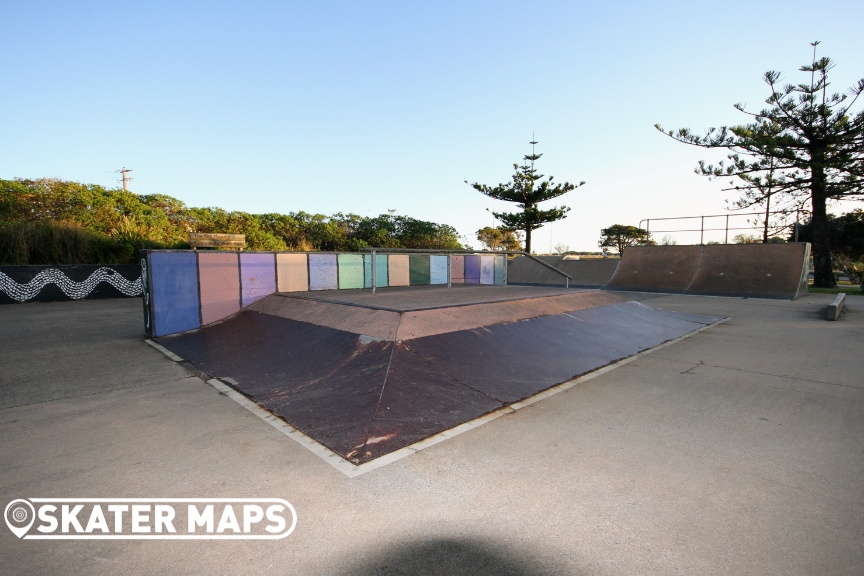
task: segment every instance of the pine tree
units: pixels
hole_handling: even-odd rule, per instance
[[[501,221],[506,229],[525,231],[525,251],[531,254],[531,245],[532,231],[540,228],[543,224],[564,219],[570,208],[565,206],[542,210],[537,206],[541,202],[556,198],[584,184],[571,184],[567,182],[555,184],[551,175],[544,181],[544,175],[537,173],[533,163],[543,155],[534,153],[535,141],[531,141],[532,153],[523,157],[524,165],[513,164],[516,171],[512,178],[512,182],[503,183],[493,187],[482,184],[465,182],[476,190],[494,199],[517,203],[517,206],[523,211],[512,213],[492,213]]]
[[[809,83],[781,85],[780,72],[768,71],[762,77],[772,92],[765,102],[769,106],[757,113],[746,111],[744,104],[735,104],[736,109],[752,117],[752,124],[709,129],[704,136],[693,134],[687,128],[667,132],[659,125],[654,126],[677,141],[705,148],[727,148],[729,164],[721,162],[716,166],[701,162],[695,172],[712,178],[731,176],[740,178],[746,184],[733,187],[743,195],[739,205],[767,202],[772,194],[793,203],[809,201],[811,206],[812,250],[814,258],[814,286],[831,288],[836,284],[832,268],[827,206],[830,200],[850,199],[864,194],[864,110],[852,115],[851,109],[864,89],[864,78],[852,86],[849,94],[828,93],[828,73],[835,65],[828,57],[816,60],[816,47],[820,42],[813,42],[814,51],[812,63],[801,67],[800,71],[810,74]]]

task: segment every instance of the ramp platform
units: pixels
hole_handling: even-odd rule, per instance
[[[157,339],[159,344],[233,387],[292,426],[354,464],[365,463],[594,370],[722,320],[716,317],[679,313],[653,308],[609,292],[502,286],[467,286],[458,288],[382,289],[373,297],[368,291],[354,290],[273,294],[220,322],[189,332]]]

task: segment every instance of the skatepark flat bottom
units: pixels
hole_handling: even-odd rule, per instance
[[[326,296],[343,300],[339,303],[274,295],[228,319],[191,332],[157,339],[162,346],[229,384],[267,410],[353,464],[365,463],[609,364],[717,322],[722,318],[661,310],[608,293],[593,291],[578,293],[523,287],[516,290],[481,293],[496,286],[473,289],[402,291],[401,313],[389,301],[385,319],[362,316],[335,318],[368,297],[359,291],[342,291]],[[438,327],[424,332],[418,321]],[[321,324],[299,319],[325,319]],[[452,305],[444,307],[449,292]],[[423,302],[423,293],[433,297]],[[400,331],[412,337],[399,337]]]

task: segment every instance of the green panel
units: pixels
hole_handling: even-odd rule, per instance
[[[494,272],[494,285],[504,285],[506,281],[506,256],[500,255],[495,257]]]
[[[375,258],[376,264],[376,287],[388,287],[388,259],[387,255],[376,254]],[[364,259],[365,275],[364,288],[372,288],[372,254],[363,255]]]
[[[410,278],[410,285],[426,285],[430,284],[430,256],[425,254],[415,255],[411,254],[409,258]]]
[[[339,289],[359,289],[364,287],[364,268],[362,255],[356,254],[338,254],[338,274],[339,278],[338,285]]]

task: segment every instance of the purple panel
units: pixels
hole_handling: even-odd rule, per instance
[[[199,328],[201,324],[199,310],[198,285],[196,254],[187,252],[152,252],[149,256],[150,265],[149,276],[152,289],[151,298],[151,308],[153,321],[149,329],[152,336],[162,336]]]
[[[338,278],[337,255],[333,254],[309,254],[309,286],[310,290],[334,290],[338,289]]]
[[[241,307],[245,307],[266,296],[276,292],[275,269],[275,259],[274,254],[268,253],[264,254],[246,253],[240,253],[241,295]]]
[[[480,284],[481,268],[481,257],[478,255],[465,255],[465,275],[464,279],[465,283]]]

